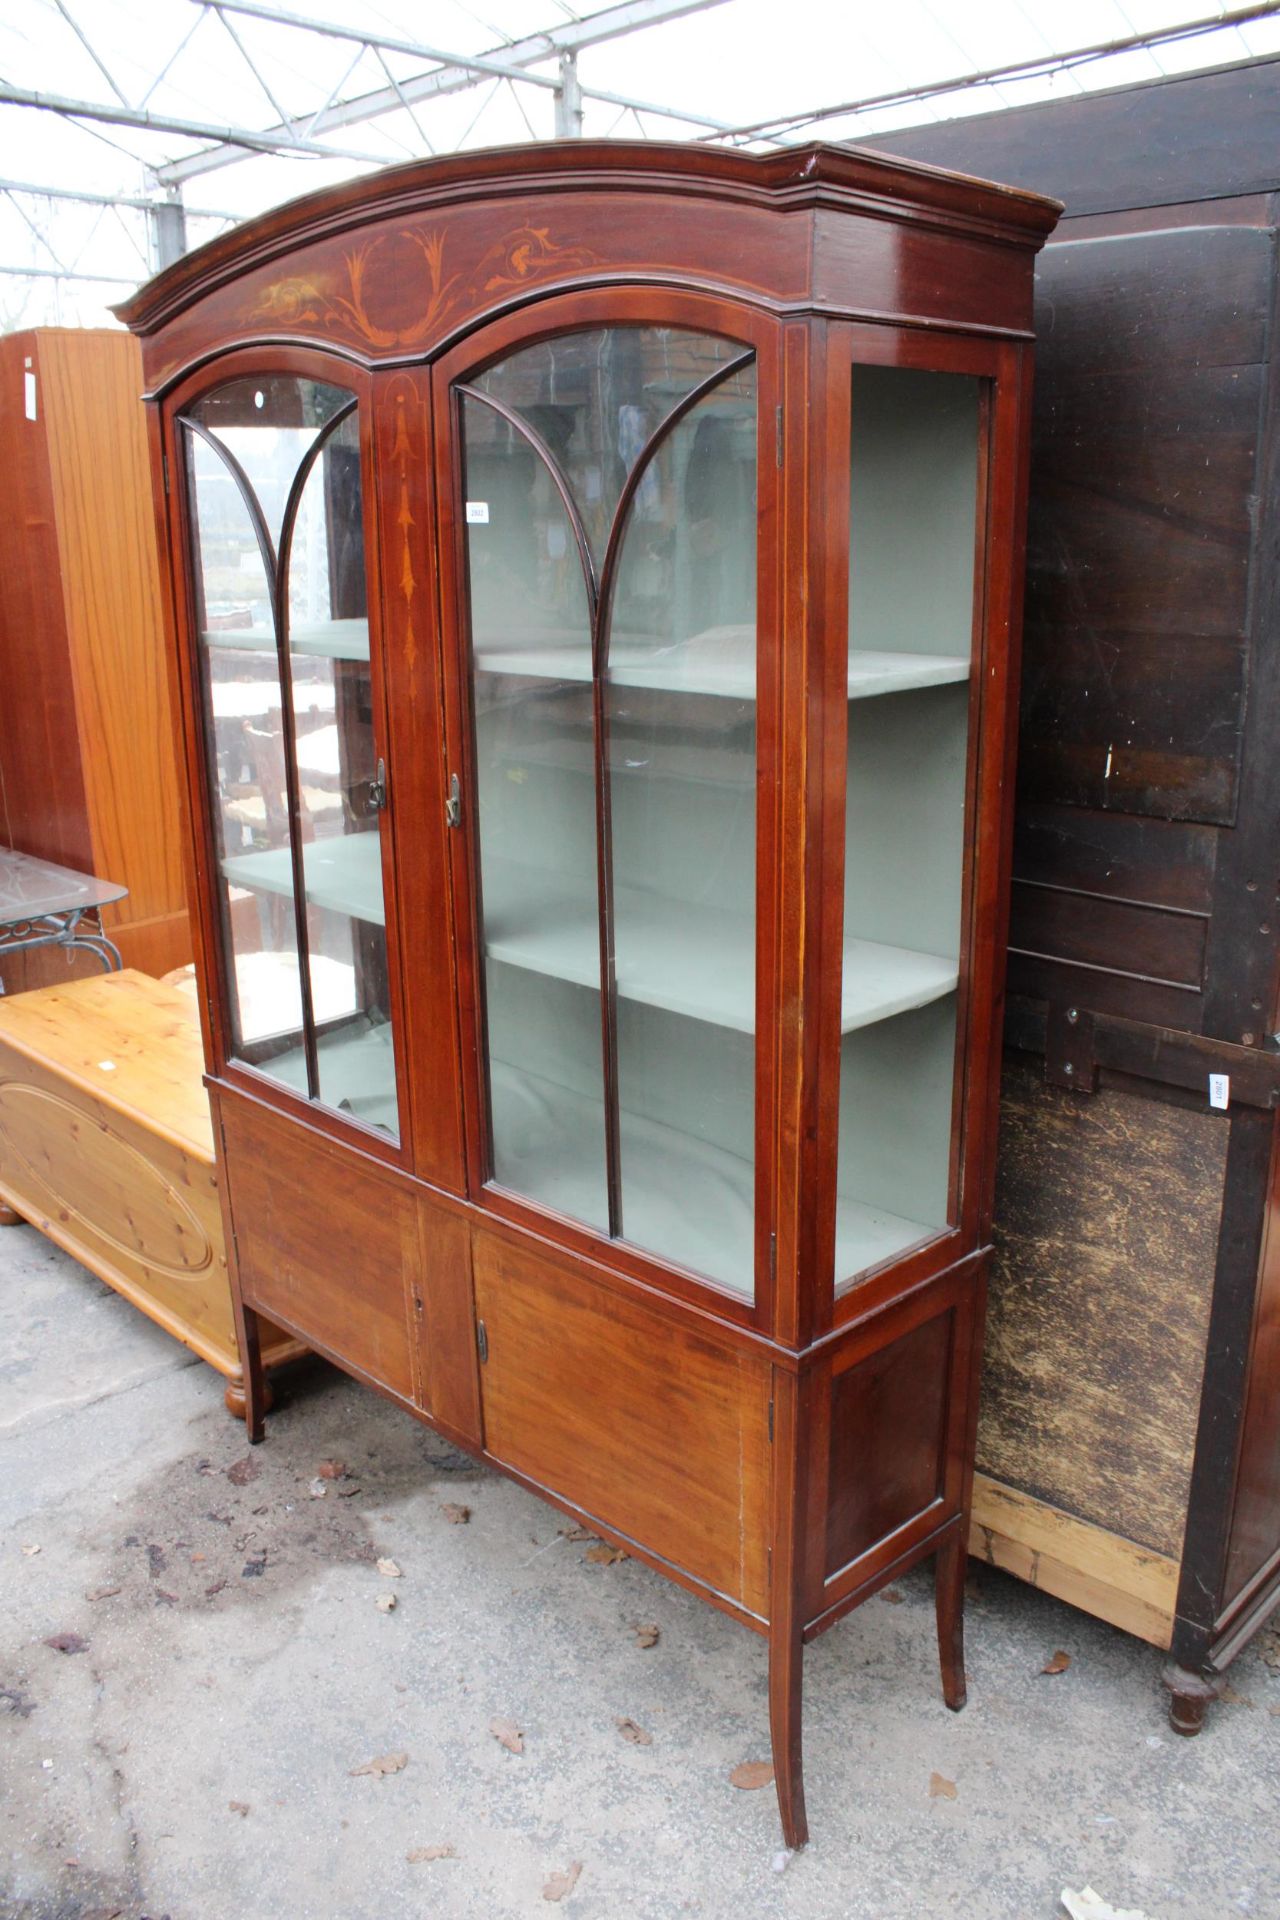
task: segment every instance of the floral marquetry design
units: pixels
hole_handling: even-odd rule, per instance
[[[265,288],[252,312],[253,320],[291,327],[320,325],[330,334],[351,336],[378,352],[422,347],[450,312],[474,303],[477,297],[516,289],[550,275],[583,271],[598,263],[590,248],[555,243],[546,227],[521,226],[490,247],[471,273],[446,272],[447,229],[408,227],[382,233],[343,253],[341,267],[332,284],[326,274],[290,276]],[[402,307],[409,289],[414,313],[410,319],[371,310],[372,288],[393,289]]]

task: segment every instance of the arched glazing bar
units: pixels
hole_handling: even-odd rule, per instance
[[[218,435],[190,414],[180,416],[178,425],[212,451],[230,475],[255,535],[268,588],[280,689],[284,784],[288,817],[292,903],[302,1015],[302,1032],[308,1099],[320,1099],[320,1082],[302,842],[302,809],[297,750],[297,735],[289,638],[289,565],[297,517],[308,479],[330,441],[359,405],[353,396],[320,428],[292,477],[282,518],[278,553],[257,493],[241,462]],[[197,570],[197,592],[204,595]]]
[[[603,556],[598,568],[584,520],[569,479],[545,438],[514,407],[466,381],[455,386],[460,411],[465,400],[486,408],[530,449],[552,483],[572,532],[583,580],[590,623],[601,1049],[608,1233],[612,1238],[624,1235],[624,1216],[618,1044],[618,1005],[613,837],[609,751],[608,664],[616,584],[634,502],[661,451],[682,423],[710,396],[755,363],[754,350],[745,349],[714,368],[676,401],[645,440],[628,471],[610,521]]]

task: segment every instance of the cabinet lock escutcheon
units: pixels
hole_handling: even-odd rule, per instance
[[[487,1364],[489,1357],[489,1345],[486,1327],[483,1320],[478,1320],[476,1326],[476,1340],[479,1357],[481,1364]]]
[[[445,813],[447,825],[453,829],[461,825],[461,794],[459,777],[456,773],[450,777],[448,796],[446,802]]]
[[[375,775],[368,783],[366,793],[366,805],[369,813],[376,813],[386,809],[388,801],[387,779],[384,759],[379,757]]]

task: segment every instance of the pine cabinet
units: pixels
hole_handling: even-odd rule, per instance
[[[196,840],[206,1041],[250,1379],[260,1313],[768,1638],[773,1752],[785,1835],[804,1840],[799,1698],[803,1643],[917,1560],[935,1555],[944,1697],[962,1704],[961,1605],[989,1217],[1005,925],[1033,263],[1057,209],[1041,198],[833,148],[758,157],[677,147],[575,144],[480,154],[390,172],[282,210],[178,263],[121,311],[142,338],[172,576],[174,654]]]

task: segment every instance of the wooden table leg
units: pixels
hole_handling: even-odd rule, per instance
[[[935,1597],[938,1641],[944,1699],[949,1710],[958,1711],[966,1704],[967,1692],[964,1657],[964,1589],[967,1570],[967,1542],[963,1532],[957,1528],[937,1551],[935,1571]]]

